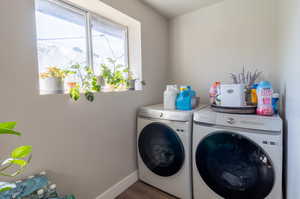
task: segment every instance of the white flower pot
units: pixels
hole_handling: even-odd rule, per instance
[[[43,94],[63,94],[65,93],[64,84],[64,80],[63,80],[59,78],[50,78],[42,79],[41,77],[40,82],[40,93]]]

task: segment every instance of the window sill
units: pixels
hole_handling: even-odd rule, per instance
[[[139,89],[133,90],[127,89],[125,90],[119,90],[111,91],[113,90],[107,91],[103,91],[105,90],[98,92],[94,92],[96,93],[103,94],[101,93],[105,94],[120,93],[130,93],[143,91],[143,89]],[[42,96],[57,95],[69,95],[69,91],[61,92],[46,92],[39,90],[39,94]],[[81,92],[81,94],[85,94],[83,93]]]

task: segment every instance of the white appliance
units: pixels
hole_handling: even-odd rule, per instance
[[[191,156],[191,146],[193,115],[193,111],[164,110],[163,105],[153,105],[155,106],[141,107],[138,114],[138,130],[137,138],[138,160],[139,176],[140,180],[161,190],[182,199],[192,199],[192,182],[191,177],[192,173]]]
[[[218,113],[211,111],[210,108],[206,108],[194,114],[193,141],[193,187],[195,199],[220,199],[224,198],[237,199],[282,199],[282,171],[283,157],[282,153],[283,149],[282,130],[282,121],[279,116],[270,117],[266,117],[254,115],[237,115]]]
[[[220,88],[221,106],[228,107],[241,107],[245,106],[245,85],[243,84],[221,84]]]

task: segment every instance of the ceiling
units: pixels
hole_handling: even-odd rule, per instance
[[[147,4],[152,7],[163,15],[169,18],[171,18],[190,12],[198,9],[205,6],[208,6],[215,3],[222,1],[223,0],[141,0],[143,1]]]

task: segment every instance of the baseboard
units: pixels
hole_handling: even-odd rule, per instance
[[[138,181],[138,173],[139,172],[135,171],[116,184],[111,187],[106,191],[97,197],[96,199],[113,199],[120,195],[122,193],[126,190],[132,185]]]

